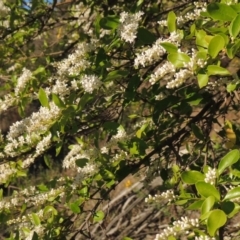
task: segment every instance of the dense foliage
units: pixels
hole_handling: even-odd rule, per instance
[[[198,240],[234,238],[238,239],[238,229],[231,228],[232,220],[240,213],[240,168],[238,112],[240,99],[238,93],[240,81],[238,77],[240,44],[240,2],[232,0],[212,1],[156,1],[152,0],[124,1],[75,0],[63,2],[38,0],[26,1],[8,1],[0,0],[0,51],[1,55],[0,82],[0,121],[1,125],[0,146],[0,207],[1,237],[8,239],[60,239],[75,238],[79,233],[86,239],[98,239],[91,235],[91,225],[105,221],[107,210],[103,206],[115,187],[130,174],[137,174],[143,178],[147,189],[149,182],[160,176],[163,180],[160,194],[146,195],[145,204],[169,208],[173,206],[189,210],[190,214],[172,220],[166,228],[152,234],[153,239],[160,240],[185,238]],[[51,176],[43,168],[51,169]],[[130,235],[123,239],[131,239]]]

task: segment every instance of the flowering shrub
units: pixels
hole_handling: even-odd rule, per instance
[[[208,1],[181,1],[173,8],[170,1],[108,1],[76,0],[63,2],[38,0],[26,1],[0,1],[0,50],[1,54],[0,83],[0,122],[2,126],[5,115],[10,115],[12,109],[19,115],[17,120],[11,119],[7,128],[2,128],[0,136],[0,217],[2,237],[9,239],[65,239],[73,233],[72,240],[80,233],[86,239],[95,239],[89,227],[106,219],[106,209],[101,209],[101,203],[110,196],[111,191],[130,174],[142,174],[146,182],[160,175],[163,181],[162,192],[153,196],[149,192],[145,197],[145,205],[158,205],[182,207],[192,213],[168,223],[167,227],[153,234],[152,239],[220,239],[238,237],[238,229],[231,229],[231,220],[239,214],[240,184],[239,126],[237,121],[231,120],[228,113],[237,114],[240,100],[238,93],[240,81],[238,76],[240,44],[240,3],[234,0]],[[27,180],[33,178],[33,168],[40,172],[40,164],[56,171],[55,175],[42,178],[38,185]],[[38,111],[27,111],[30,105],[35,105]],[[92,200],[97,202],[90,210],[86,210]],[[62,169],[57,171],[59,161]]]

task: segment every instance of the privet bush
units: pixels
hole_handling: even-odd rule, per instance
[[[100,204],[123,179],[130,174],[146,174],[146,180],[150,181],[160,175],[163,180],[163,190],[155,195],[146,195],[145,204],[166,204],[165,208],[172,206],[181,206],[194,214],[175,219],[153,236],[156,240],[193,239],[228,239],[239,238],[238,231],[231,228],[232,220],[240,212],[240,177],[239,132],[238,124],[234,119],[239,109],[239,97],[238,56],[240,48],[240,3],[234,0],[208,1],[116,1],[74,0],[65,2],[36,0],[1,1],[0,14],[1,91],[0,102],[1,124],[5,126],[3,116],[12,114],[8,127],[4,127],[0,139],[0,216],[2,237],[8,239],[66,239],[70,233],[82,233],[86,239],[93,239],[87,226],[104,220],[106,212],[101,209]],[[54,175],[44,175],[38,182],[34,180],[33,169],[38,173],[41,163],[53,170]],[[83,219],[87,224],[81,225],[80,219],[86,213],[85,206],[94,198],[97,204],[91,204],[90,216]],[[19,114],[18,121],[14,120],[14,114]],[[28,113],[31,105],[36,107]]]

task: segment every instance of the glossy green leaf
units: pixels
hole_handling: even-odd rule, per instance
[[[176,16],[174,12],[172,11],[171,10],[168,14],[167,20],[167,24],[169,32],[173,32],[176,31]]]
[[[105,215],[103,211],[99,211],[95,212],[93,219],[94,222],[99,222],[103,220]]]
[[[193,124],[191,124],[191,127],[192,131],[196,138],[198,138],[200,140],[204,140],[204,136],[202,131],[197,125]]]
[[[55,104],[61,109],[65,107],[65,105],[63,101],[62,102],[61,98],[56,95],[57,94],[52,93],[52,99]]]
[[[184,65],[184,63],[186,63],[190,61],[190,57],[187,54],[183,53],[178,52],[174,53],[170,53],[167,58],[168,58],[169,61],[177,68],[183,67]]]
[[[221,160],[218,167],[218,172],[220,176],[224,171],[224,170],[238,161],[240,156],[239,151],[240,150],[235,149],[231,151],[224,156]]]
[[[105,29],[109,30],[116,29],[119,25],[119,17],[115,15],[108,15],[108,16],[101,19],[99,23],[102,28]]]
[[[117,79],[126,77],[129,73],[128,71],[122,70],[116,70],[111,72],[107,75],[107,76],[105,80],[106,81],[115,80]]]
[[[204,87],[208,84],[209,76],[206,74],[198,74],[197,77],[199,88],[203,88]]]
[[[82,111],[87,103],[94,97],[90,94],[89,93],[85,93],[81,98],[78,104],[78,111]]]
[[[76,201],[75,203],[71,203],[69,206],[72,212],[77,214],[81,212],[79,205]]]
[[[202,205],[204,201],[205,200],[198,200],[200,201],[196,201],[187,207],[187,210],[197,210],[201,209]]]
[[[86,165],[89,161],[89,159],[83,158],[81,159],[77,159],[76,161],[76,165],[81,168],[85,167]]]
[[[218,190],[212,185],[208,183],[201,181],[200,181],[195,184],[196,186],[197,192],[202,196],[206,198],[210,196],[214,196],[219,202],[220,198],[220,194]]]
[[[207,197],[209,198],[206,198],[202,205],[201,210],[201,214],[204,214],[210,211],[214,205],[215,203],[215,197],[211,196]]]
[[[223,202],[221,205],[221,209],[225,212],[225,214],[229,215],[233,213],[231,212],[233,212],[235,208],[235,204],[234,203],[230,201],[225,201],[227,202]]]
[[[178,51],[178,47],[175,45],[171,43],[167,42],[164,42],[160,44],[168,53],[176,53]]]
[[[49,213],[50,212],[54,214],[52,215],[57,215],[58,212],[57,211],[53,206],[46,206],[43,211],[44,216],[46,213],[46,217]]]
[[[223,211],[219,209],[214,209],[216,210],[211,211],[211,213],[208,218],[207,221],[207,229],[210,236],[214,236],[216,232],[220,227],[224,226],[227,220],[227,216],[226,215]]]
[[[240,197],[240,187],[236,187],[228,191],[224,199],[225,200],[229,200],[233,199],[238,198]]]
[[[227,92],[231,93],[232,92],[236,89],[237,85],[238,84],[233,83],[229,83],[228,85],[227,83],[227,89],[226,87],[227,91]]]
[[[196,38],[196,42],[197,48],[201,51],[207,51],[209,43],[207,40],[207,36],[206,38],[207,35],[205,31],[201,30],[197,31],[195,31]]]
[[[155,42],[157,38],[156,37],[153,33],[146,29],[147,28],[140,27],[139,29],[138,27],[137,36],[137,40],[136,45],[138,46],[144,44],[151,44]]]
[[[210,3],[209,5],[208,3],[207,10],[208,14],[215,20],[228,21],[230,21],[236,17],[237,13],[235,10],[226,4],[220,3]]]
[[[208,51],[209,55],[213,58],[217,57],[218,53],[223,50],[223,49],[225,45],[225,41],[223,37],[219,35],[217,35],[213,37],[210,42],[208,47]]]
[[[33,213],[32,213],[31,217],[32,215],[32,220],[35,226],[41,225],[39,224],[41,223],[40,219],[37,214]]]
[[[210,75],[217,75],[226,76],[231,75],[229,71],[225,68],[215,65],[209,65],[207,68],[207,74]]]
[[[193,171],[195,170],[191,171],[186,171],[181,174],[182,181],[185,183],[190,184],[194,184],[198,182],[198,181],[202,181],[204,180],[204,176],[201,172],[197,171]]]
[[[238,35],[240,31],[240,14],[238,14],[232,21],[229,27],[229,32],[232,37],[236,38]]]
[[[40,88],[39,92],[38,93],[38,97],[40,102],[43,107],[45,107],[49,108],[49,104],[48,97],[46,93],[43,88]]]

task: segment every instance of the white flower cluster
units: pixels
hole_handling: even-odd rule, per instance
[[[198,67],[202,68],[208,63],[203,59],[199,59],[197,55],[197,51],[195,49],[191,49],[191,55],[190,61],[184,64],[184,69],[181,69],[173,75],[173,80],[167,83],[166,88],[172,89],[180,86],[188,79],[190,79],[194,77],[194,73]],[[173,69],[171,69],[170,76],[172,76],[171,74],[173,73]]]
[[[170,202],[175,199],[176,199],[176,196],[175,196],[173,191],[172,190],[168,190],[160,194],[155,194],[157,195],[153,196],[149,194],[148,197],[145,198],[145,202],[148,203],[160,203],[164,201],[162,200],[168,200],[166,201]]]
[[[83,88],[85,92],[91,93],[95,90],[93,89],[98,89],[101,85],[102,84],[99,78],[95,75],[84,75],[81,79],[81,83]]]
[[[31,187],[18,192],[10,198],[1,200],[0,203],[0,211],[4,210],[13,210],[13,208],[17,208],[21,207],[24,203],[26,203],[30,204],[35,207],[45,203],[46,201],[55,199],[58,195],[62,198],[65,194],[65,187],[61,186],[55,189],[52,189],[48,192],[41,193],[33,186],[31,186]],[[11,220],[9,224],[17,223],[17,219],[13,220],[15,219]],[[28,207],[30,206],[29,204]]]
[[[14,98],[9,94],[7,94],[5,95],[3,101],[1,98],[0,101],[0,113],[6,110],[10,107],[14,105],[15,99],[16,98]]]
[[[134,42],[136,37],[137,31],[139,24],[140,19],[141,21],[141,16],[145,13],[141,12],[138,12],[134,14],[130,14],[126,12],[122,12],[120,15],[120,23],[121,23],[118,29],[119,34],[121,38],[122,39],[127,42],[132,43]]]
[[[64,158],[63,163],[63,168],[69,169],[70,168],[75,168],[76,166],[75,160],[76,161],[78,159],[82,158],[80,153],[82,149],[82,146],[77,144],[74,145],[70,147],[72,147],[70,151],[68,153],[66,157]]]
[[[0,182],[1,184],[6,182],[9,178],[17,173],[17,169],[14,167],[12,167],[10,163],[4,163],[0,165]],[[1,205],[0,208],[1,210]]]
[[[206,12],[206,8],[207,6],[206,2],[194,2],[195,7],[194,8],[191,12],[188,12],[184,15],[177,16],[177,23],[179,26],[183,26],[186,22],[191,21],[193,21],[199,18],[201,14],[201,12]],[[167,22],[166,20],[157,21],[160,26],[167,26]]]
[[[74,53],[70,54],[67,58],[60,62],[56,63],[56,65],[58,69],[58,74],[59,76],[64,75],[77,75],[83,71],[90,66],[90,62],[86,59],[86,54],[94,49],[94,48],[93,44],[84,43],[80,43],[77,47]]]
[[[115,155],[111,160],[111,162],[117,162],[121,160],[125,160],[129,157],[128,153],[122,150],[120,152],[115,154]]]
[[[192,48],[191,51],[191,55],[192,55],[190,60],[189,62],[184,64],[184,67],[188,69],[194,73],[194,70],[195,72],[197,68],[204,68],[207,63],[207,61],[198,57],[197,55],[197,51],[196,50]]]
[[[217,177],[217,171],[218,170],[214,169],[209,168],[207,174],[206,172],[204,181],[207,183],[211,183],[209,184],[214,185]]]
[[[51,137],[51,133],[50,133],[39,142],[38,143],[36,147],[36,153],[37,155],[41,155],[44,151],[50,147],[51,139],[52,135]]]
[[[156,41],[151,48],[149,48],[142,52],[138,54],[137,55],[134,61],[134,65],[137,69],[140,65],[144,67],[149,65],[157,61],[161,60],[162,56],[166,53],[166,51],[160,44],[164,42],[169,42],[178,45],[181,39],[181,35],[180,34],[176,32],[172,32],[169,37],[168,39],[163,39],[161,38]]]
[[[237,4],[238,2],[238,0],[229,0],[227,1],[226,2],[227,5]]]
[[[87,175],[93,175],[98,169],[98,164],[91,160],[96,158],[96,151],[93,149],[88,150],[84,150],[82,146],[77,144],[75,145],[73,145],[71,150],[64,159],[63,162],[63,168],[70,169],[68,168],[77,169],[77,172],[83,177]],[[80,159],[84,159],[82,158],[90,160],[88,161],[84,167],[77,167],[76,162],[76,160]]]
[[[70,89],[67,84],[66,81],[58,79],[53,86],[51,90],[49,90],[49,96],[51,92],[52,93],[56,94],[60,96],[63,101],[64,99],[63,97],[69,94],[70,94]]]
[[[158,66],[157,70],[152,74],[150,76],[149,83],[150,81],[151,85],[155,84],[158,80],[163,78],[164,76],[164,79],[170,79],[176,71],[176,70],[173,64],[167,61],[166,62]]]
[[[187,69],[182,69],[174,75],[174,79],[171,81],[167,83],[166,88],[170,89],[178,87],[182,85],[185,81],[193,76],[192,72]]]
[[[25,87],[28,82],[30,81],[33,76],[32,72],[29,70],[25,68],[23,68],[22,73],[22,74],[18,79],[17,84],[15,88],[15,95],[18,96]]]
[[[206,235],[204,236],[195,237],[195,240],[216,240],[216,238],[207,236]]]
[[[197,227],[199,227],[199,220],[197,219],[190,219],[187,217],[181,217],[181,220],[180,220],[173,222],[173,227],[169,227],[163,230],[164,231],[160,234],[157,234],[155,238],[155,240],[164,240],[168,239],[168,237],[172,236],[176,237],[178,235],[183,233],[185,234],[189,234],[189,230],[192,230],[192,228]]]
[[[0,1],[0,18],[4,18],[5,17],[9,14],[10,10],[11,9],[4,4],[5,1],[1,0]]]
[[[16,150],[25,145],[29,147],[33,146],[37,142],[41,140],[40,134],[45,133],[48,129],[60,115],[61,113],[60,109],[52,102],[50,104],[50,108],[41,107],[38,112],[32,114],[31,116],[26,118],[11,125],[9,133],[7,135],[8,144],[5,146],[4,151],[7,155],[12,157],[16,156],[21,153]],[[42,146],[38,145],[39,149]]]

